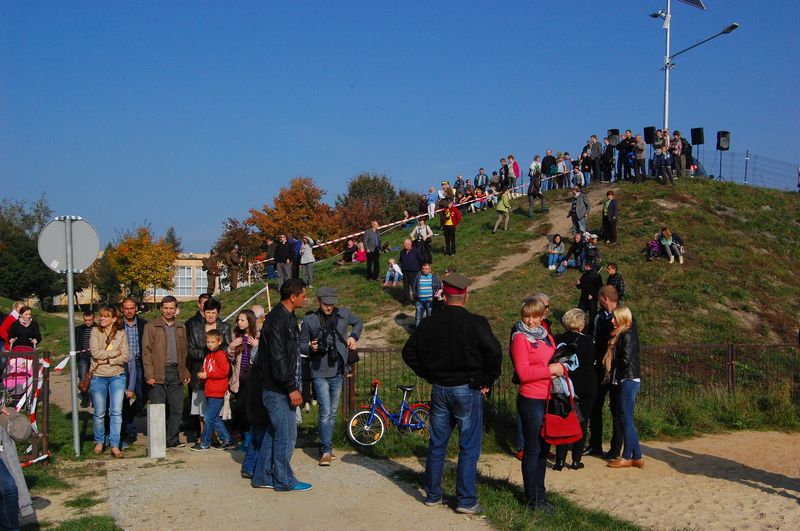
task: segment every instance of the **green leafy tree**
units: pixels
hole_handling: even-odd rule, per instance
[[[64,291],[64,277],[50,270],[41,260],[38,253],[38,236],[44,226],[51,217],[52,211],[43,196],[31,205],[26,202],[3,199],[0,203],[0,275],[0,293],[12,299],[21,299],[35,295],[43,308],[47,308],[52,297]]]
[[[340,217],[343,227],[349,232],[354,232],[366,229],[372,220],[376,220],[381,224],[402,219],[404,210],[408,210],[410,214],[415,215],[418,208],[419,196],[410,191],[402,190],[398,192],[388,177],[381,174],[366,172],[356,176],[349,181],[346,192],[337,196],[336,203],[336,209]]]
[[[140,227],[131,232],[127,232],[123,234],[115,245],[107,249],[105,255],[109,265],[119,280],[126,294],[141,298],[145,290],[152,288],[162,288],[168,290],[173,288],[174,262],[178,254],[172,245],[163,238],[154,240],[149,227]]]
[[[179,254],[183,252],[182,239],[178,236],[176,231],[174,227],[170,226],[165,233],[164,240]]]

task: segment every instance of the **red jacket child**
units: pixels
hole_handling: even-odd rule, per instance
[[[206,355],[203,365],[203,370],[206,374],[204,391],[206,397],[215,398],[223,398],[228,388],[228,378],[230,371],[230,365],[226,354],[221,348]]]

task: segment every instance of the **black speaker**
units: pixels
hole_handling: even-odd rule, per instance
[[[730,149],[730,132],[726,131],[717,131],[717,142],[716,149],[722,151],[726,151]]]
[[[704,145],[704,130],[701,126],[701,128],[691,128],[691,145]]]
[[[656,133],[656,127],[644,127],[644,137],[646,144],[652,145],[655,141]]]
[[[609,129],[607,139],[608,137],[609,142],[612,147],[616,147],[619,143],[620,138],[619,137],[619,129]]]

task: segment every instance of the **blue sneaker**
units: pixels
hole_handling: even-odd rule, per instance
[[[312,484],[298,481],[291,489],[288,490],[292,491],[308,491],[312,490]]]

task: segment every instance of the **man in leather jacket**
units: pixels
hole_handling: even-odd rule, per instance
[[[300,390],[300,357],[299,332],[294,311],[302,307],[306,299],[306,285],[301,279],[287,279],[280,287],[281,301],[267,315],[260,333],[256,367],[262,383],[262,403],[267,412],[268,422],[251,481],[253,488],[271,488],[281,491],[311,491],[311,484],[298,481],[293,472],[290,463],[297,435],[296,408],[302,404],[303,398]]]

